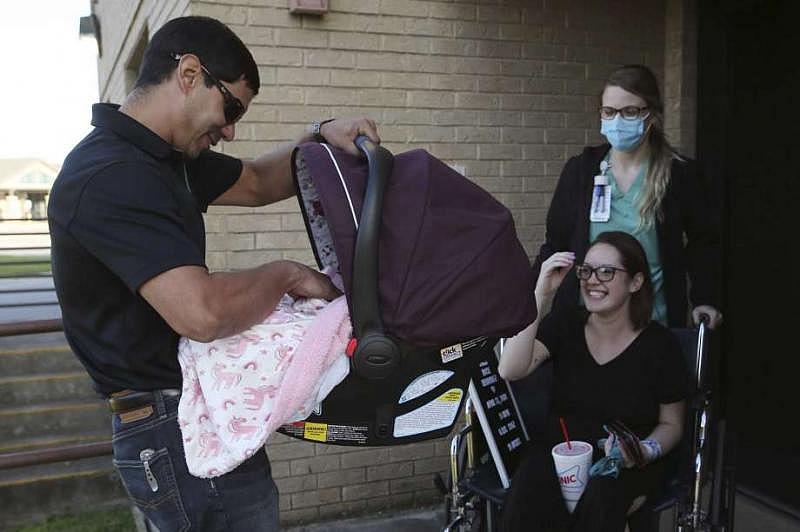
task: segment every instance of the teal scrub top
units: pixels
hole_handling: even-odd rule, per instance
[[[644,163],[628,191],[624,193],[618,189],[613,173],[611,169],[606,172],[611,190],[610,219],[606,222],[590,222],[589,233],[590,242],[594,241],[599,234],[608,231],[622,231],[633,235],[642,245],[647,256],[655,295],[652,319],[666,326],[667,322],[667,315],[666,302],[663,286],[663,271],[661,265],[656,227],[654,223],[643,229],[639,229],[639,196],[649,165]]]

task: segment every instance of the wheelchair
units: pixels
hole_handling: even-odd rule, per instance
[[[682,442],[668,457],[668,473],[658,496],[646,502],[628,517],[629,532],[658,532],[661,513],[669,509],[674,511],[673,527],[677,532],[732,531],[734,524],[735,484],[731,435],[726,433],[726,420],[722,418],[718,402],[713,402],[714,379],[710,377],[709,338],[707,322],[704,318],[697,329],[672,329],[679,339],[690,373],[686,425]],[[497,464],[499,456],[491,451],[489,443],[494,437],[493,428],[485,423],[485,419],[476,420],[477,395],[471,394],[465,406],[464,425],[451,437],[449,479],[438,482],[445,493],[445,532],[499,531],[499,517],[513,464]],[[517,413],[534,431],[549,408],[550,390],[552,383],[552,362],[547,362],[526,378],[514,383],[506,383],[515,406],[524,406],[525,410],[517,408]],[[496,353],[502,353],[502,341],[497,346]]]

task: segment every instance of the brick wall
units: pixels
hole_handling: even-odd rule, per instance
[[[678,0],[594,2],[570,0],[450,0],[330,0],[331,12],[322,17],[289,15],[288,0],[152,1],[129,2],[105,0],[95,5],[108,46],[100,63],[102,98],[119,102],[125,93],[124,67],[144,30],[151,35],[165,20],[183,13],[210,15],[228,23],[252,50],[261,70],[262,88],[237,131],[237,139],[221,148],[236,156],[251,157],[293,138],[310,120],[368,114],[379,122],[383,143],[394,152],[421,147],[447,162],[464,168],[466,175],[495,195],[513,211],[520,237],[530,255],[541,243],[545,216],[555,182],[567,157],[578,153],[584,145],[601,142],[596,111],[604,79],[616,65],[633,62],[649,64],[663,80],[665,60],[665,31],[669,11],[672,28],[684,28]],[[351,449],[298,442],[276,434],[267,445],[281,494],[281,517],[286,524],[395,507],[421,505],[439,499],[432,485],[433,473],[446,471],[447,440],[383,449]],[[314,262],[295,199],[260,209],[212,208],[206,216],[209,265],[214,269],[241,269],[279,258]],[[685,60],[673,76],[691,69]],[[679,108],[682,92],[670,93]],[[669,42],[678,47],[683,38]]]

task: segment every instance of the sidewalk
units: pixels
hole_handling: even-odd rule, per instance
[[[405,510],[390,514],[387,512],[381,515],[346,519],[285,528],[285,532],[436,532],[441,531],[444,526],[444,513],[443,504],[436,507],[430,507],[422,509]]]

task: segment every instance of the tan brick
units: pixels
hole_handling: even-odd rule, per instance
[[[586,76],[586,65],[579,63],[557,62],[546,61],[548,62],[544,62],[544,76],[551,78],[584,79]]]
[[[328,32],[314,30],[287,28],[274,29],[274,38],[276,43],[281,46],[290,47],[309,48],[328,47]]]
[[[303,62],[303,52],[300,50],[281,48],[270,46],[249,46],[250,50],[257,64],[264,65],[302,66]]]
[[[376,87],[381,86],[382,74],[377,72],[342,70],[332,70],[330,73],[330,83],[334,86],[361,87]]]
[[[345,486],[341,487],[342,497],[342,501],[349,501],[369,498],[389,494],[389,481],[378,481],[380,482],[375,482]]]
[[[455,141],[464,142],[495,143],[500,142],[500,129],[495,127],[456,127]]]
[[[206,246],[209,251],[223,251],[250,250],[254,249],[254,238],[252,234],[241,234],[237,235],[233,234],[217,233],[215,234],[208,234],[206,240]]]
[[[266,7],[264,8],[249,8],[247,14],[247,20],[249,25],[254,26],[289,27],[301,27],[303,21],[298,17],[291,16],[286,8],[276,8]]]
[[[454,36],[462,38],[483,39],[500,39],[500,30],[499,25],[465,21],[456,21],[454,24]]]
[[[476,126],[478,123],[478,111],[460,110],[434,110],[430,112],[431,122],[435,125],[443,126],[444,125],[467,125]]]
[[[377,512],[410,507],[414,504],[414,498],[412,493],[402,493],[393,495],[378,497],[367,499],[367,510],[373,512]]]
[[[518,77],[488,76],[478,77],[478,92],[485,92],[520,93],[523,85],[523,79]]]
[[[223,252],[212,252],[206,251],[206,265],[210,271],[226,271],[228,268],[226,258],[226,254]]]
[[[523,192],[523,183],[522,178],[507,177],[497,178],[481,177],[475,180],[479,185],[490,193],[509,192]]]
[[[552,160],[563,159],[565,154],[565,149],[563,145],[523,145],[523,159],[546,160]]]
[[[430,110],[410,109],[402,108],[400,109],[384,109],[381,116],[379,127],[382,132],[382,127],[386,125],[397,124],[431,124],[431,115]]]
[[[392,53],[360,52],[356,54],[356,64],[359,69],[372,70],[389,70],[387,71],[397,70],[401,63],[403,56],[400,54]]]
[[[497,61],[501,74],[505,75],[526,77],[533,76],[542,77],[544,68],[543,62],[536,60],[520,59],[522,60],[501,60]]]
[[[561,45],[544,44],[536,42],[529,42],[523,44],[521,49],[522,53],[522,58],[526,59],[559,60],[565,60],[568,47]]]
[[[432,89],[456,91],[474,91],[477,86],[477,80],[475,76],[460,75],[452,74],[445,75],[439,74],[431,74],[430,79],[430,88]]]
[[[360,106],[369,106],[386,107],[384,106],[400,107],[405,105],[407,98],[406,92],[402,90],[395,90],[383,88],[372,89],[368,88],[366,89],[359,89],[355,90],[356,100]]]
[[[389,458],[389,449],[379,448],[375,449],[360,450],[341,455],[341,469],[347,469],[368,466],[381,462],[387,462]]]
[[[433,455],[434,447],[434,442],[423,442],[407,445],[390,447],[390,461],[394,462],[406,460],[410,460],[429,457]]]
[[[482,126],[515,125],[522,125],[524,114],[517,111],[504,111],[495,110],[491,111],[479,111],[479,117],[478,124]]]
[[[284,250],[281,258],[285,260],[290,260],[304,264],[310,267],[317,268],[317,265],[314,258],[313,254],[310,249],[308,250]]]
[[[430,75],[426,74],[405,73],[385,72],[379,73],[381,86],[388,88],[414,88],[412,89],[428,88],[430,84]]]
[[[317,489],[317,475],[302,475],[300,476],[294,476],[276,479],[275,481],[282,498],[289,498],[288,495],[297,492]]]
[[[257,96],[250,106],[245,116],[245,120],[249,122],[276,122],[278,119],[278,109],[274,106],[263,104],[259,101],[259,97]]]
[[[431,43],[430,39],[416,36],[398,35],[382,35],[380,39],[380,50],[391,52],[399,52],[418,53],[425,54],[431,52]]]
[[[525,143],[527,144],[536,143],[540,144],[544,142],[545,136],[543,130],[535,128],[528,128],[504,127],[502,130],[502,141],[505,143]]]
[[[538,110],[543,108],[543,95],[523,94],[518,95],[514,94],[502,94],[500,97],[500,108],[504,110],[518,110],[522,111],[529,110]]]
[[[247,251],[229,252],[226,257],[226,262],[229,268],[234,271],[244,269],[251,268],[268,262],[272,262],[283,258],[280,252],[272,250],[258,250],[254,251]]]
[[[382,14],[407,16],[426,17],[428,16],[428,2],[426,2],[415,0],[380,0],[379,12]]]
[[[328,85],[331,73],[328,69],[316,68],[305,68],[277,67],[277,84],[281,86],[294,85],[304,86],[315,85]]]
[[[239,38],[249,46],[253,46],[258,45],[262,46],[275,44],[274,35],[274,29],[263,27],[258,27],[238,25],[229,25]]]
[[[363,14],[366,13],[371,13],[375,14],[379,12],[380,0],[336,0],[336,2],[330,4],[331,10],[355,13]]]
[[[454,36],[454,25],[452,21],[439,19],[410,18],[405,20],[404,33],[412,35],[439,36]]]
[[[520,145],[484,144],[479,145],[479,158],[483,160],[502,159],[517,159],[521,157],[522,151]]]
[[[313,121],[323,119],[328,117],[327,107],[321,105],[317,106],[307,105],[282,105],[276,109],[281,123],[287,123],[306,124]],[[291,128],[292,134],[297,135],[303,127]]]
[[[412,127],[409,140],[413,143],[440,142],[445,142],[452,141],[455,136],[455,128],[446,126],[427,126],[423,127]]]
[[[305,89],[305,102],[314,105],[344,105],[355,102],[356,93],[356,89],[348,88],[320,87],[309,87]]]
[[[477,10],[477,18],[479,22],[497,22],[512,23],[521,21],[522,13],[518,7],[512,6],[507,6],[500,8],[498,6],[478,5]]]
[[[439,18],[464,21],[475,20],[477,16],[476,6],[467,4],[448,4],[440,2],[431,2],[428,6],[428,13],[431,18]]]
[[[280,514],[280,521],[282,525],[293,524],[302,524],[316,521],[319,515],[318,508],[314,507],[297,509],[281,511]]]
[[[277,231],[281,229],[281,220],[280,215],[274,214],[241,214],[243,215],[229,216],[227,218],[226,227],[229,232],[234,233],[240,233],[266,231]]]
[[[565,114],[558,112],[548,112],[532,111],[523,113],[522,118],[523,125],[530,127],[564,127],[565,121]]]
[[[341,489],[337,487],[335,488],[330,488],[308,491],[301,493],[292,493],[291,498],[292,509],[297,509],[342,501]]]
[[[331,50],[307,50],[303,52],[305,66],[328,68],[353,68],[356,64],[356,54],[352,52]]]
[[[355,469],[349,469],[327,472],[318,474],[318,486],[322,488],[337,487],[346,485],[359,484],[366,482],[366,472],[364,468],[357,468]]]
[[[271,473],[274,479],[286,477],[290,475],[290,470],[289,461],[281,461],[273,460],[271,456],[268,451],[268,455],[270,459],[270,463]]]
[[[450,143],[440,143],[431,146],[430,152],[440,159],[449,160],[468,160],[477,158],[478,149],[476,145],[472,144]]]
[[[305,249],[309,248],[308,237],[305,232],[264,232],[256,234],[256,249]]]
[[[465,58],[457,57],[455,58],[450,58],[448,71],[457,74],[473,74],[496,75],[500,74],[501,63],[494,59],[472,58]]]
[[[367,468],[367,481],[371,482],[375,481],[393,479],[407,477],[413,474],[413,462],[399,462],[397,463],[393,463],[368,467]]]
[[[450,63],[446,57],[436,56],[410,55],[404,55],[401,59],[400,64],[403,70],[411,72],[426,72],[437,73],[448,72],[450,67]],[[464,73],[455,71],[455,73]],[[396,66],[394,69],[397,70]]]
[[[541,28],[525,24],[515,24],[498,24],[499,32],[499,38],[512,41],[524,41],[532,39],[537,40],[541,40]]]
[[[291,472],[292,476],[314,473],[321,473],[340,469],[340,461],[338,455],[330,455],[328,456],[321,456],[296,459],[290,462]]]
[[[501,95],[490,94],[468,93],[459,92],[455,94],[455,107],[461,109],[498,109],[500,102]]]
[[[519,43],[514,42],[492,41],[478,41],[477,55],[482,57],[501,58],[521,58],[521,47]]]
[[[477,54],[478,42],[473,40],[467,39],[435,38],[430,41],[430,52],[434,54],[464,56],[473,56]]]
[[[340,32],[331,32],[329,36],[329,44],[332,49],[359,50],[376,50],[379,48],[381,36],[372,34]]]
[[[455,95],[448,91],[408,91],[408,102],[409,106],[419,108],[437,108],[437,109],[454,107],[455,99]]]
[[[548,144],[585,144],[586,131],[583,129],[547,129],[545,132],[545,142]]]
[[[412,492],[423,489],[429,489],[434,485],[433,480],[433,476],[425,475],[421,476],[395,479],[390,481],[390,492],[393,494]]]
[[[204,4],[196,4],[194,7],[194,14],[199,15],[206,16],[217,19],[226,24],[233,25],[244,25],[247,20],[247,8],[236,6],[230,6],[206,3]]]
[[[582,110],[584,107],[584,99],[578,96],[564,95],[542,95],[542,109],[549,111],[573,111]]]
[[[286,460],[311,457],[315,455],[313,445],[299,440],[288,440],[283,443],[273,443],[273,438],[270,438],[270,441],[267,445],[267,452],[271,460]]]
[[[537,77],[532,77],[525,80],[523,92],[530,94],[565,94],[565,83],[568,83],[572,80],[549,79]]]

